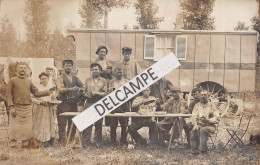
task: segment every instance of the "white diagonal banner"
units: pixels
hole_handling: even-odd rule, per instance
[[[132,79],[108,95],[98,101],[90,107],[79,114],[72,119],[79,131],[82,131],[117,108],[124,103],[135,96],[142,91],[160,79],[173,70],[177,68],[180,64],[176,57],[171,53],[166,56],[159,61],[154,64],[140,74],[136,76]]]

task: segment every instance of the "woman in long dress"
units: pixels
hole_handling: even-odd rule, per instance
[[[45,147],[49,147],[53,145],[55,136],[55,122],[54,109],[55,107],[49,104],[48,101],[51,101],[53,96],[52,95],[44,97],[36,98],[33,99],[33,138],[37,140],[39,145],[39,141]],[[40,81],[40,85],[38,86],[39,90],[44,90],[49,88],[48,81],[49,83],[49,77],[47,73],[43,72],[39,75]]]

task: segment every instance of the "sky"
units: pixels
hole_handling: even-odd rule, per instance
[[[233,29],[237,24],[238,20],[239,21],[245,22],[247,26],[251,25],[250,19],[257,14],[258,10],[258,6],[256,0],[216,0],[213,13],[212,14],[215,18],[216,31],[233,31]],[[65,28],[68,24],[72,24],[76,26],[76,27],[80,27],[81,22],[81,18],[78,12],[81,0],[47,0],[50,8],[49,15],[50,16],[49,23],[49,30],[52,31],[57,28],[65,32]],[[0,0],[1,4],[0,13],[0,19],[6,15],[10,20],[16,29],[19,38],[23,39],[25,38],[26,28],[24,24],[24,14],[25,0]],[[173,29],[174,27],[173,23],[175,22],[176,18],[176,14],[181,12],[179,4],[179,0],[155,0],[155,2],[159,7],[159,11],[158,16],[164,17],[164,21],[159,24],[160,29]],[[124,24],[128,24],[131,29],[135,25],[137,25],[135,11],[135,10],[132,4],[128,9],[115,9],[109,13],[108,22],[108,29],[122,29]],[[135,2],[135,0],[130,0],[131,3]]]

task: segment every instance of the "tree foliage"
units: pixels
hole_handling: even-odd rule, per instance
[[[82,19],[82,27],[91,28],[98,28],[102,27],[101,23],[101,19],[104,18],[104,28],[106,29],[108,25],[108,13],[113,10],[111,9],[117,8],[121,8],[130,6],[128,1],[116,0],[83,0],[80,5],[79,14],[81,15]]]
[[[159,9],[159,8],[155,3],[154,5],[154,0],[137,0],[137,3],[134,4],[134,6],[136,10],[137,17],[136,19],[141,29],[158,29],[159,27],[159,23],[163,21],[165,19],[162,17],[157,17],[156,14],[158,13]]]
[[[47,25],[49,17],[48,14],[49,8],[46,0],[26,0],[25,13],[25,23],[27,28],[27,32],[26,34],[27,38],[26,51],[27,52],[29,57],[49,57],[48,50],[49,45],[48,44],[48,38],[49,34]]]
[[[252,27],[253,25],[252,29],[256,31],[257,31],[258,35],[258,39],[257,48],[258,56],[260,56],[260,34],[259,36],[260,32],[260,8],[258,10],[258,16],[255,16],[251,19],[252,25],[253,23]],[[259,7],[260,7],[260,0],[257,0]]]
[[[19,44],[17,40],[16,32],[13,26],[10,22],[6,15],[1,21],[0,28],[0,55],[1,57],[14,56],[19,56]]]
[[[234,28],[235,31],[238,31],[249,30],[249,26],[247,26],[246,27],[245,22],[242,22],[238,21],[238,25],[235,27]]]
[[[214,26],[215,20],[215,18],[211,16],[212,11],[214,6],[215,0],[180,0],[180,4],[182,12],[181,11],[182,23],[183,24],[182,28],[186,30],[214,30],[215,28],[215,24]]]
[[[53,34],[50,35],[49,40],[49,54],[53,54],[52,55],[55,59],[56,63],[58,67],[61,67],[61,62],[65,59],[72,59],[74,62],[76,59],[76,50],[74,38],[75,40],[75,38],[71,36],[65,37],[62,33],[60,29],[55,29],[57,30],[54,30]]]
[[[94,3],[99,0],[83,0],[80,5],[79,11],[78,11],[82,19],[81,23],[81,27],[88,28],[100,28],[101,26],[101,21],[102,16],[98,10],[93,4]]]

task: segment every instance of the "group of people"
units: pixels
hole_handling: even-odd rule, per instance
[[[8,84],[6,97],[8,109],[10,109],[9,128],[9,146],[15,146],[17,140],[22,140],[22,147],[26,148],[39,143],[46,147],[52,146],[55,138],[55,116],[57,116],[59,137],[58,142],[62,143],[66,141],[66,137],[72,121],[70,117],[66,118],[59,115],[64,112],[75,112],[85,110],[100,99],[119,87],[137,75],[142,71],[140,65],[135,61],[131,59],[132,49],[128,47],[122,48],[123,60],[113,65],[107,61],[106,57],[108,53],[108,49],[104,46],[99,46],[96,52],[98,57],[90,66],[91,74],[84,83],[72,72],[74,65],[73,60],[64,60],[62,64],[63,69],[63,73],[56,78],[52,78],[51,68],[46,68],[46,72],[42,72],[39,76],[40,82],[40,86],[36,87],[26,75],[26,71],[27,67],[25,63],[18,63],[17,68],[17,76],[11,79]],[[193,153],[198,153],[199,150],[203,152],[207,151],[207,137],[209,132],[214,132],[215,126],[219,120],[218,112],[208,99],[208,93],[197,88],[193,89],[193,94],[194,100],[188,107],[185,101],[180,95],[181,89],[174,86],[169,80],[162,78],[151,86],[142,91],[142,93],[129,101],[125,103],[111,113],[119,113],[131,111],[141,114],[152,113],[156,111],[164,111],[171,114],[186,113],[193,114],[189,122],[181,118],[149,118],[132,118],[129,126],[129,119],[125,117],[105,117],[106,124],[110,126],[110,137],[112,145],[116,145],[116,130],[119,122],[121,127],[120,145],[127,145],[127,134],[129,133],[134,141],[138,145],[147,145],[149,141],[153,144],[161,145],[171,137],[169,133],[173,122],[182,120],[186,136]],[[102,133],[103,117],[82,132],[82,140],[84,146],[91,144],[92,127],[95,126],[94,139],[94,144],[98,147],[102,146]],[[180,132],[177,124],[175,125],[173,137],[174,146],[178,146]],[[149,127],[149,139],[148,141],[139,134],[138,130],[143,127]],[[48,101],[57,99],[63,102],[55,106]],[[76,129],[75,126],[72,130],[71,137],[75,137]]]

